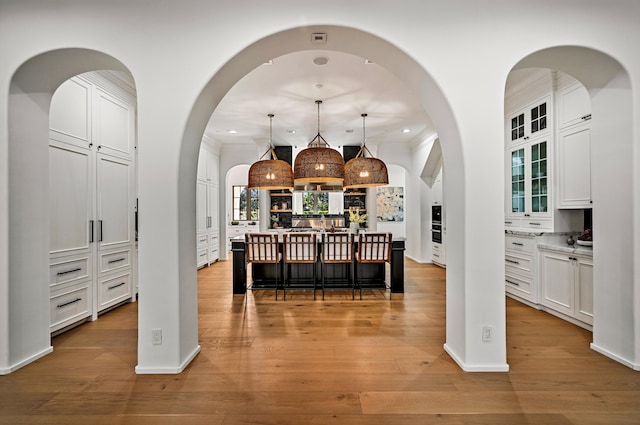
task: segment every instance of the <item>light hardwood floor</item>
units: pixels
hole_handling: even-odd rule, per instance
[[[199,337],[202,350],[185,372],[178,375],[135,375],[137,331],[137,304],[128,304],[53,339],[55,352],[9,375],[0,377],[0,424],[181,424],[233,425],[240,424],[343,424],[347,425],[406,424],[640,424],[640,374],[589,350],[591,333],[507,298],[508,358],[510,373],[463,373],[442,349],[445,338],[445,273],[441,268],[406,261],[405,277],[406,293],[388,300],[382,292],[366,292],[364,301],[352,301],[349,294],[336,292],[314,302],[310,293],[289,291],[286,302],[275,302],[273,292],[250,292],[246,297],[231,295],[231,262],[220,262],[199,272]]]

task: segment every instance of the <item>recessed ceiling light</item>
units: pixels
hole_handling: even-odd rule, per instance
[[[402,131],[402,133],[407,133],[411,132],[411,129],[407,128],[404,128]]]
[[[296,132],[296,130],[294,129],[290,129],[285,131],[289,134],[295,134]]]
[[[230,134],[237,134],[237,131],[235,130],[228,130],[226,131]]]
[[[375,63],[367,59],[365,59],[364,64],[366,65],[371,64]]]
[[[269,60],[265,62],[264,61],[263,65],[273,65],[273,60]]]
[[[317,57],[313,59],[313,63],[317,65],[325,65],[329,62],[328,58],[321,56],[322,57]]]
[[[352,129],[346,129],[345,132],[348,133],[352,133],[355,131]]]

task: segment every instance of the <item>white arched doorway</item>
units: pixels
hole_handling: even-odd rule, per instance
[[[594,275],[594,298],[593,349],[630,367],[640,369],[637,359],[640,353],[640,316],[638,312],[637,294],[639,289],[637,265],[634,265],[634,241],[629,229],[635,229],[634,212],[638,210],[633,197],[629,195],[628,189],[633,183],[634,164],[633,159],[633,117],[634,113],[630,77],[620,63],[606,53],[578,46],[559,46],[534,52],[517,63],[513,69],[540,68],[561,71],[577,79],[589,92],[593,120],[591,124],[591,190],[593,202],[593,228],[597,230],[597,241],[593,249]]]
[[[217,72],[203,89],[193,107],[183,136],[180,158],[179,187],[186,189],[179,191],[179,205],[186,206],[194,204],[195,174],[193,170],[206,122],[228,90],[243,76],[266,61],[284,54],[309,49],[308,40],[312,32],[327,32],[331,34],[328,43],[322,46],[324,50],[334,50],[368,58],[395,74],[416,92],[427,113],[435,123],[449,168],[448,179],[448,201],[451,208],[459,212],[464,211],[465,198],[464,194],[465,178],[461,142],[457,126],[446,97],[432,77],[416,62],[391,44],[371,34],[353,29],[341,27],[320,26],[291,29],[269,36],[252,44],[228,62]],[[464,215],[459,213],[450,218],[450,226],[458,230],[449,233],[449,245],[452,251],[451,266],[447,271],[447,340],[444,348],[467,370],[507,370],[505,343],[497,337],[494,344],[477,345],[473,351],[467,348],[478,321],[471,316],[475,314],[483,315],[482,320],[488,320],[499,330],[498,335],[504,335],[504,301],[499,292],[499,285],[491,285],[496,294],[489,304],[481,307],[483,312],[468,313],[468,297],[479,288],[465,284]],[[181,290],[185,296],[180,301],[183,310],[192,308],[196,304],[195,285],[195,269],[186,259],[180,267]],[[195,247],[193,219],[188,207],[179,209],[180,234],[178,238],[186,253]],[[144,335],[139,334],[139,364],[152,363],[152,351],[144,341]],[[183,326],[196,327],[197,317],[190,315],[191,324],[185,322]],[[198,349],[194,340],[191,353],[196,353]],[[146,373],[143,366],[139,366],[138,372]],[[190,359],[184,359],[182,368]],[[145,332],[141,325],[138,332]]]
[[[76,75],[95,70],[115,70],[131,74],[125,65],[113,57],[98,51],[83,49],[62,49],[43,53],[30,59],[21,65],[14,74],[11,81],[9,101],[9,127],[8,244],[9,259],[8,270],[8,297],[0,297],[0,310],[8,312],[0,318],[0,346],[8,348],[0,351],[0,374],[9,373],[52,351],[50,338],[49,287],[43,282],[49,282],[49,215],[48,211],[49,193],[49,154],[48,147],[49,125],[49,109],[52,95],[63,82]]]

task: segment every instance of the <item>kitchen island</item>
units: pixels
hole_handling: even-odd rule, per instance
[[[247,266],[244,237],[231,238],[231,247],[233,262],[233,294],[245,294],[247,289]],[[392,293],[404,293],[404,262],[405,238],[394,238],[392,242],[389,277],[389,285]],[[357,268],[361,276],[363,288],[385,288],[386,263],[380,264],[363,264]],[[328,264],[326,268],[325,283],[326,289],[351,289],[348,264]],[[273,264],[252,264],[252,289],[276,289],[276,270]],[[291,264],[287,274],[290,279],[290,285],[287,289],[304,289],[313,287],[313,264]],[[318,257],[315,278],[319,285],[322,265]],[[283,263],[280,261],[278,275],[283,276]],[[282,250],[281,236],[279,242]],[[319,251],[321,250],[321,244],[319,240]],[[353,271],[356,265],[354,260]],[[355,244],[357,249],[357,240]]]

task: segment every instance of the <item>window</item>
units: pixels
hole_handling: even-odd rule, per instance
[[[258,189],[254,189],[248,190],[247,186],[233,186],[233,199],[232,203],[233,207],[233,221],[239,221],[243,220],[248,221],[255,221],[259,219],[259,193]]]
[[[329,209],[329,199],[328,192],[303,192],[303,214],[327,214]]]

